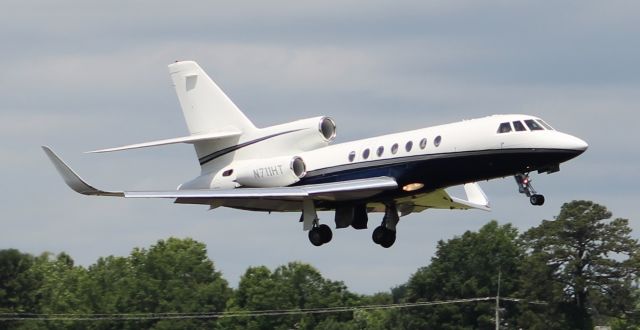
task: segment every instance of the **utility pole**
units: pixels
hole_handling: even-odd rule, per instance
[[[500,321],[499,310],[500,290],[501,274],[501,270],[499,270],[498,279],[498,287],[496,295],[495,310],[495,329],[498,330],[499,330],[499,325]]]

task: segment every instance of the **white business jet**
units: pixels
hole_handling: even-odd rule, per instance
[[[396,227],[400,217],[432,208],[490,210],[488,199],[476,181],[514,176],[520,192],[528,196],[532,205],[543,205],[544,197],[535,191],[529,178],[529,172],[550,173],[557,172],[560,164],[583,153],[589,147],[583,140],[555,130],[543,120],[529,115],[498,115],[332,145],[336,132],[335,122],[329,117],[316,117],[258,129],[194,61],[179,61],[168,66],[189,131],[188,136],[93,151],[108,152],[181,143],[193,144],[202,170],[200,175],[170,191],[104,191],[89,185],[47,147],[42,147],[68,186],[79,194],[133,198],[168,198],[182,204],[204,204],[213,209],[221,206],[253,211],[300,212],[304,229],[313,245],[319,246],[333,239],[330,226],[320,223],[317,210],[335,210],[335,228],[367,229],[368,212],[384,212],[382,223],[373,232],[373,241],[387,249],[396,241]],[[463,184],[467,199],[452,198],[444,188]]]

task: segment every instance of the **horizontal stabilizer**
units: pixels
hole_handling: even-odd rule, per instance
[[[66,184],[73,190],[81,194],[85,195],[108,196],[124,197],[124,192],[110,192],[97,189],[87,183],[79,176],[67,165],[48,147],[42,146],[44,151],[55,167],[58,172],[62,177]]]
[[[229,131],[224,131],[201,134],[190,135],[190,136],[167,139],[148,142],[129,145],[118,147],[89,151],[85,153],[98,153],[118,151],[141,148],[158,146],[181,143],[193,143],[237,136],[239,136],[243,133],[239,130],[227,130]]]

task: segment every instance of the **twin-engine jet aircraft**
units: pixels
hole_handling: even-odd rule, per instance
[[[202,170],[200,175],[170,191],[106,191],[95,188],[84,181],[47,147],[42,147],[68,186],[80,194],[134,198],[169,198],[180,204],[204,204],[213,209],[221,206],[254,211],[300,212],[304,229],[313,245],[319,246],[333,239],[330,226],[320,223],[317,210],[335,210],[335,228],[367,229],[369,212],[384,212],[382,223],[373,231],[373,241],[386,248],[392,246],[396,238],[396,228],[400,217],[432,208],[490,210],[489,202],[476,181],[514,176],[520,192],[528,196],[532,205],[542,205],[545,199],[532,188],[529,172],[552,173],[559,170],[559,164],[582,154],[589,147],[583,140],[555,130],[543,120],[529,115],[498,115],[332,145],[336,132],[335,122],[329,117],[316,117],[258,129],[194,61],[180,61],[168,66],[189,131],[188,136],[93,151],[106,152],[181,143],[193,144]],[[452,198],[444,188],[463,184],[467,199]]]

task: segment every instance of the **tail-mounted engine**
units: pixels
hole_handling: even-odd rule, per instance
[[[308,151],[327,146],[336,136],[336,123],[329,117],[324,116],[306,119],[269,127],[262,129],[262,136],[274,136],[267,140],[260,142],[260,150],[251,150],[252,157],[265,150],[269,150],[272,153],[287,152],[287,153]]]
[[[237,162],[235,169],[236,177],[235,181],[241,185],[247,187],[258,187],[256,188],[288,186],[297,182],[306,175],[306,167],[304,161],[298,156],[287,156],[265,159],[257,159]]]

